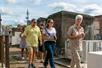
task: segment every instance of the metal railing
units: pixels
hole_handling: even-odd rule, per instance
[[[81,58],[82,62],[87,62],[87,56],[88,52],[91,52],[102,51],[102,41],[100,40],[83,40],[82,51],[80,53]],[[65,44],[65,58],[71,58],[70,55],[70,49],[68,47],[68,41],[66,41]]]

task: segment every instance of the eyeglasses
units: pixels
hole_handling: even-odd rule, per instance
[[[48,22],[51,23],[55,23],[53,22]]]
[[[30,23],[37,23],[34,21],[32,22]]]

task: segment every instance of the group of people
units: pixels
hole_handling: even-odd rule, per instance
[[[21,40],[20,44],[21,50],[21,55],[23,60],[24,58],[24,54],[23,56],[24,48],[26,49],[26,54],[28,58],[28,62],[29,62],[28,68],[35,68],[34,61],[35,63],[34,59],[36,58],[38,50],[40,51],[40,55],[43,57],[41,59],[45,58],[44,59],[44,63],[43,61],[44,68],[47,68],[48,64],[49,63],[50,63],[50,67],[53,68],[55,68],[54,61],[54,53],[56,45],[57,36],[56,35],[56,30],[53,26],[54,24],[54,20],[52,19],[48,19],[46,25],[46,26],[41,25],[39,28],[37,25],[37,23],[35,19],[32,19],[31,22],[32,23],[24,28],[23,26],[21,29],[21,35],[20,33]],[[69,68],[74,68],[76,64],[76,68],[81,68],[80,63],[80,55],[79,57],[80,45],[82,44],[81,42],[85,35],[83,27],[81,25],[82,19],[83,21],[83,16],[81,15],[77,15],[75,19],[75,24],[70,27],[69,28],[67,32],[66,30],[67,35],[67,39],[69,39],[69,41],[68,45],[71,51],[71,59],[72,57],[71,63],[71,67]],[[45,49],[45,51],[42,50]],[[44,55],[45,53],[45,57]]]
[[[39,28],[37,25],[37,23],[35,19],[32,19],[31,22],[32,23],[24,28],[26,29],[22,28],[21,31],[21,35],[20,33],[21,40],[20,44],[21,50],[21,55],[23,60],[24,58],[24,53],[23,55],[24,49],[24,48],[26,49],[26,53],[28,58],[29,63],[28,68],[35,68],[34,61],[34,60],[37,55],[38,49],[40,52],[41,57],[42,55],[42,59],[43,59],[44,52],[45,54],[46,55],[45,58],[44,62],[43,64],[45,68],[47,68],[48,62],[49,60],[51,67],[51,68],[55,68],[54,61],[53,56],[54,58],[54,52],[56,44],[56,39],[57,39],[56,35],[56,31],[54,27],[53,26],[54,22],[53,19],[48,19],[46,26],[45,28],[42,24]],[[43,49],[45,49],[45,53],[44,51],[43,53]],[[39,46],[39,50],[38,48]]]

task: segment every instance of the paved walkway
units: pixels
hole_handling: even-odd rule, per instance
[[[10,48],[10,68],[27,68],[28,66],[28,62],[25,60],[21,60],[20,57],[20,49],[18,48]],[[43,64],[42,62],[41,64],[39,60],[36,60],[35,64],[36,68],[43,68]],[[66,68],[66,67],[56,64],[55,63],[56,68]],[[50,68],[50,66],[47,67]]]
[[[67,58],[57,58],[56,60],[55,58],[55,63],[62,65],[65,67],[68,67],[66,68],[70,67],[70,62],[71,60]],[[82,62],[81,65],[82,68],[87,68],[87,64]]]
[[[10,47],[10,56],[9,54],[10,60],[10,68],[28,68],[28,64],[27,60],[21,60],[20,57],[21,59],[20,54],[20,49],[16,47],[12,47],[11,49]],[[70,59],[69,61],[65,59],[61,59],[57,58],[59,59],[55,59],[55,64],[56,68],[68,68],[69,67],[68,63],[69,65]],[[36,60],[35,63],[36,68],[43,68],[43,63],[39,63],[41,62],[38,60]],[[82,64],[82,68],[87,68],[87,64]],[[49,68],[50,68],[49,64],[48,67]],[[1,67],[0,66],[0,68],[1,68]]]

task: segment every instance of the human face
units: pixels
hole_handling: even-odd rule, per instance
[[[54,23],[53,19],[52,21],[51,19],[48,24],[50,28],[51,27],[52,27]]]
[[[32,26],[35,26],[36,24],[35,20],[34,22],[33,20],[31,23]]]
[[[21,28],[20,26],[20,31],[23,32],[24,31],[22,26]]]
[[[76,27],[77,26],[81,26],[80,25],[82,21],[82,19],[81,18],[77,18],[75,22]]]

